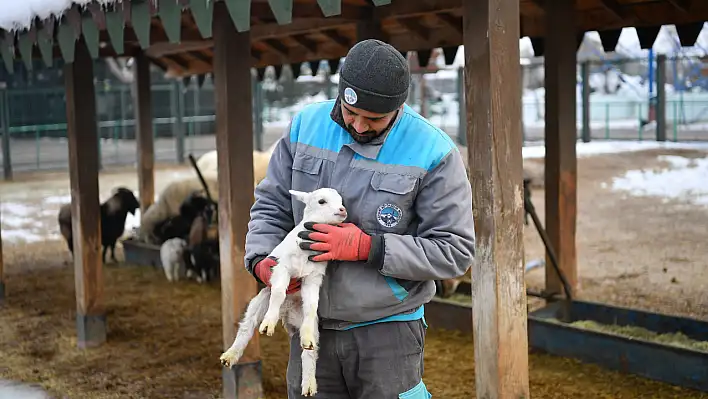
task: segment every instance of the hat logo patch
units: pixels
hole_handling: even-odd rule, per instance
[[[403,213],[401,209],[397,205],[390,203],[384,203],[377,209],[376,216],[378,222],[383,226],[389,228],[395,227],[400,221]]]
[[[352,105],[356,103],[358,99],[357,95],[353,89],[349,87],[347,87],[344,91],[344,99],[348,104]]]

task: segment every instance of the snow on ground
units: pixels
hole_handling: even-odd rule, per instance
[[[31,182],[19,182],[4,186],[0,186],[0,213],[2,241],[7,244],[16,244],[37,242],[47,240],[63,240],[60,234],[57,218],[60,207],[64,204],[72,202],[67,180],[58,179],[57,181],[43,183]],[[124,175],[115,175],[101,176],[100,187],[100,201],[103,202],[109,198],[113,189],[118,186],[125,186],[132,190],[135,196],[140,197],[137,188],[137,176],[133,173]],[[176,179],[192,176],[194,172],[190,167],[182,170],[162,170],[156,171],[156,193],[155,200],[159,200],[159,193],[167,184]],[[136,210],[135,215],[127,214],[125,229],[127,235],[140,224],[140,210]]]
[[[620,141],[605,140],[601,141],[593,141],[589,143],[585,143],[578,141],[576,145],[576,152],[578,157],[605,154],[640,151],[655,149],[689,149],[704,150],[708,151],[708,142],[663,142],[649,141],[642,142],[636,141]],[[522,147],[522,153],[524,158],[543,158],[545,154],[545,148],[543,144]]]
[[[663,198],[665,202],[672,200],[681,200],[694,205],[708,206],[708,157],[694,159],[672,155],[660,155],[657,160],[669,163],[669,168],[658,170],[630,170],[622,176],[614,178],[611,185],[613,190],[626,192],[634,196],[651,196]]]

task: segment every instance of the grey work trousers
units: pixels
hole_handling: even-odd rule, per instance
[[[341,331],[320,328],[320,338],[316,372],[318,391],[314,398],[339,399],[393,399],[397,398],[414,399],[427,399],[431,397],[422,381],[424,366],[423,353],[426,329],[423,320],[382,322]],[[302,369],[301,364],[301,349],[299,335],[297,331],[290,339],[290,354],[287,371],[288,399],[304,398],[301,394]]]

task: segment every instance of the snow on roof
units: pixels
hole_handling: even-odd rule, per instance
[[[35,18],[43,20],[53,16],[58,19],[75,4],[81,6],[85,6],[94,0],[0,0],[0,29],[8,31],[18,31],[27,30],[32,27],[32,24]],[[109,5],[117,0],[95,0],[102,5]]]

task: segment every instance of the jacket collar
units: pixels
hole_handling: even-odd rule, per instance
[[[391,131],[396,127],[403,114],[403,110],[399,110],[390,127],[381,135],[377,137],[370,142],[365,144],[359,143],[355,141],[346,145],[361,156],[371,159],[376,159],[381,149],[383,144]],[[330,113],[331,119],[341,127],[348,135],[341,110],[340,97],[338,96]]]

